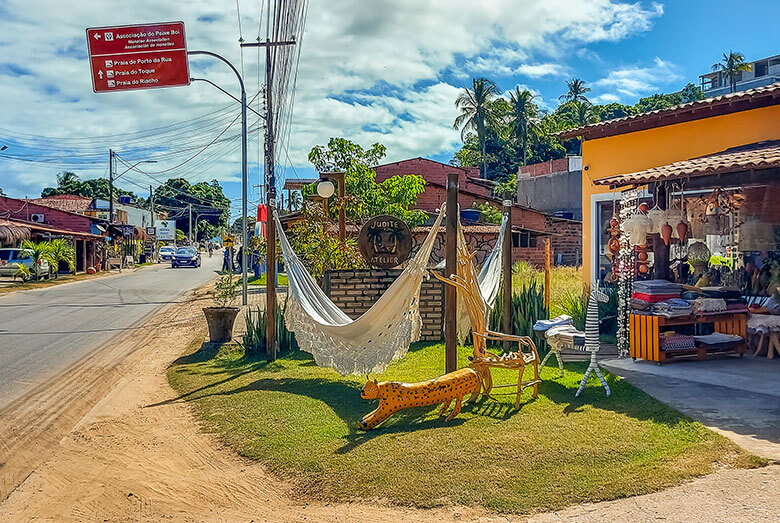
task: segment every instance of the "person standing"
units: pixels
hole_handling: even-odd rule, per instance
[[[231,256],[229,247],[224,249],[223,261],[222,272],[232,272],[231,267]]]

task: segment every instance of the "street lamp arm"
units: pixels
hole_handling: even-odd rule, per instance
[[[240,104],[242,102],[233,95],[218,85],[208,79],[202,78],[191,77],[190,80],[193,81],[202,81],[208,83],[222,92]],[[266,117],[258,112],[249,105],[247,105],[247,109],[255,114],[260,118],[265,119]]]
[[[239,82],[240,86],[242,92],[245,92],[245,88],[243,80],[240,74],[230,61],[218,54],[208,51],[188,51],[187,54],[190,55],[205,55],[213,57],[223,62],[229,66],[236,76]]]

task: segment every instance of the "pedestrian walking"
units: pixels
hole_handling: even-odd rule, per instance
[[[231,264],[231,260],[230,249],[225,247],[224,252],[223,261],[222,272],[230,272],[232,271]]]

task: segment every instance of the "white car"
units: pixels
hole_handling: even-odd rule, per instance
[[[18,248],[2,248],[0,251],[0,276],[16,276],[19,270],[19,265],[24,265],[29,269],[33,278],[38,279],[46,278],[50,277],[50,270],[49,263],[43,259],[38,260],[37,265],[33,259],[33,255],[32,251]]]
[[[176,248],[172,246],[162,246],[159,250],[159,255],[160,261],[171,261],[174,255]]]

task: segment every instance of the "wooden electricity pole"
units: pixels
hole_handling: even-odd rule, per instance
[[[550,237],[545,237],[545,268],[544,291],[544,306],[549,316],[551,284],[551,250]]]
[[[457,273],[457,243],[458,203],[459,182],[457,173],[449,173],[447,184],[446,209],[446,225],[445,278]],[[445,373],[454,372],[457,368],[457,288],[452,285],[445,285],[445,316],[444,320],[445,334]]]
[[[507,219],[506,229],[504,235],[502,249],[502,260],[503,294],[502,298],[503,318],[503,323],[502,328],[504,333],[508,334],[512,334],[513,320],[512,295],[512,228],[511,201],[505,200],[503,203],[503,211]],[[511,350],[511,342],[507,341],[504,344],[504,350],[507,351]]]

